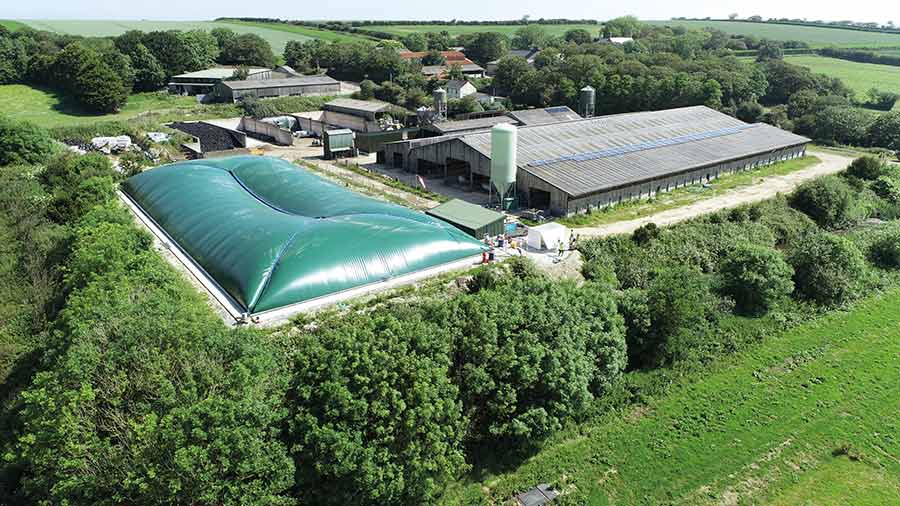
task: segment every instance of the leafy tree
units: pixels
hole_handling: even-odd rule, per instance
[[[867,181],[873,181],[886,174],[888,169],[884,163],[879,159],[873,156],[862,156],[854,160],[846,170],[846,174]]]
[[[535,69],[530,66],[524,58],[510,55],[503,58],[499,61],[494,79],[494,83],[497,89],[521,102],[519,98],[526,94],[533,78],[536,74]]]
[[[657,273],[646,291],[646,315],[636,319],[650,324],[635,325],[635,320],[630,321],[628,348],[632,365],[638,367],[651,367],[669,365],[700,355],[704,347],[709,344],[704,342],[709,336],[712,326],[721,316],[720,301],[712,291],[708,277],[686,266],[674,266]],[[635,311],[634,315],[640,315],[641,311]]]
[[[375,97],[380,100],[391,103],[396,105],[400,105],[404,103],[406,99],[406,92],[403,87],[396,83],[385,81],[375,90]]]
[[[605,38],[615,37],[635,37],[639,35],[641,30],[641,24],[635,16],[624,16],[612,19],[604,23],[602,33]]]
[[[778,251],[768,247],[746,244],[735,249],[724,261],[719,273],[722,279],[722,292],[735,301],[737,309],[746,314],[762,314],[774,307],[776,303],[790,295],[794,289],[793,280],[793,270]]]
[[[539,25],[528,25],[517,29],[514,34],[511,43],[512,48],[520,49],[543,48],[549,40],[549,36],[545,29]]]
[[[456,387],[449,380],[450,354],[446,332],[412,312],[386,311],[347,318],[334,318],[311,334],[301,336],[295,346],[294,378],[290,396],[290,427],[286,437],[295,456],[297,472],[295,485],[301,497],[310,504],[359,505],[378,504],[395,505],[432,503],[445,484],[465,467],[461,445],[466,430]]]
[[[765,111],[762,105],[754,101],[750,102],[744,102],[739,105],[736,112],[736,117],[742,121],[750,123],[754,123],[758,122]]]
[[[21,82],[24,78],[28,69],[28,50],[23,42],[8,36],[4,36],[0,35],[0,84],[9,84]]]
[[[781,60],[784,56],[784,52],[782,43],[768,40],[764,40],[760,45],[758,49],[757,61],[762,62],[770,60]]]
[[[428,50],[428,41],[425,35],[420,32],[413,32],[401,39],[401,41],[406,48],[410,51],[419,52]]]
[[[29,502],[111,504],[287,504],[284,493],[291,483],[293,467],[276,429],[286,416],[282,404],[287,384],[273,353],[256,332],[227,331],[207,307],[204,299],[140,240],[134,241],[120,223],[104,229],[93,220],[90,227],[78,227],[70,275],[87,283],[77,283],[58,321],[58,330],[48,359],[53,366],[37,374],[31,386],[22,394],[21,429],[13,457],[22,470],[19,491]],[[131,225],[130,234],[141,234]]]
[[[46,162],[49,158],[53,151],[53,141],[48,132],[42,128],[31,123],[14,121],[0,115],[0,166],[19,164],[38,164]]]
[[[452,80],[465,80],[465,75],[463,72],[461,65],[455,63],[450,65],[446,72],[447,79]]]
[[[646,245],[659,236],[660,230],[656,224],[651,222],[636,229],[632,235],[632,240],[639,245]]]
[[[829,176],[816,179],[803,184],[793,193],[790,200],[793,207],[805,213],[823,228],[834,229],[842,227],[852,222],[856,211],[854,192],[842,178]]]
[[[860,108],[845,106],[832,106],[820,109],[798,121],[798,128],[819,140],[834,144],[844,144],[860,146],[869,144],[868,132],[875,119],[872,113]]]
[[[834,306],[843,304],[855,298],[859,295],[863,280],[866,273],[863,255],[855,245],[847,239],[830,233],[819,233],[807,236],[792,247],[788,259],[794,268],[795,274],[794,279],[796,291],[800,296],[826,306]]]
[[[166,74],[165,70],[149,50],[142,43],[138,43],[133,51],[129,53],[135,74],[134,90],[143,92],[150,91],[155,91],[164,87],[166,83]]]
[[[900,152],[900,112],[889,112],[877,116],[868,128],[867,137],[872,145]]]
[[[224,40],[219,57],[219,61],[225,64],[229,64],[264,67],[273,67],[275,63],[275,57],[268,42],[257,34],[249,33],[244,33]]]
[[[448,114],[452,116],[476,112],[482,112],[484,109],[472,94],[461,99],[452,99],[448,101]]]
[[[210,34],[216,39],[217,45],[220,51],[223,51],[227,45],[232,44],[237,35],[233,30],[223,27],[217,27],[210,31]]]
[[[428,66],[443,65],[447,63],[446,59],[440,51],[436,50],[429,50],[427,54],[422,57],[421,61],[422,65]]]
[[[308,45],[301,41],[295,40],[291,40],[286,43],[283,53],[285,64],[293,68],[297,71],[303,73],[309,73],[313,66],[312,59],[312,54],[311,45]]]
[[[564,40],[578,45],[583,44],[589,43],[593,41],[593,36],[588,30],[580,28],[574,28],[576,29],[571,29],[565,32],[564,36]]]
[[[377,85],[372,81],[367,79],[360,82],[360,87],[359,98],[363,100],[370,100],[374,98]]]
[[[813,112],[819,95],[812,89],[803,89],[791,95],[788,101],[788,113],[789,117],[796,119]]]
[[[425,34],[428,42],[428,50],[447,51],[452,44],[452,38],[447,30],[443,30],[439,32],[428,32]]]
[[[882,91],[872,88],[867,92],[868,100],[865,105],[878,110],[890,111],[894,106],[900,96],[898,93]]]
[[[508,52],[509,44],[507,37],[502,34],[494,32],[482,32],[475,35],[471,42],[466,45],[466,54],[475,61],[483,65],[500,58]]]
[[[552,282],[539,278],[510,279],[493,288],[455,299],[440,308],[446,322],[441,325],[453,333],[455,356],[451,374],[459,388],[464,410],[470,421],[470,439],[473,444],[482,441],[513,444],[535,442],[558,430],[567,419],[581,414],[595,394],[602,392],[621,374],[625,364],[625,350],[621,321],[616,313],[614,302],[607,288],[591,284],[580,288],[569,282]]]

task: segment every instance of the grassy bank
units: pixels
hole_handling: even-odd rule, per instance
[[[557,220],[562,224],[573,227],[598,226],[615,222],[638,219],[672,209],[688,205],[706,199],[719,196],[725,192],[759,183],[760,178],[783,175],[811,167],[820,161],[816,156],[807,156],[802,158],[791,160],[752,170],[725,175],[715,180],[706,187],[699,185],[686,186],[659,195],[653,198],[636,200],[605,208],[588,214],[577,215]]]
[[[619,505],[642,504],[844,504],[875,505],[900,503],[900,441],[897,437],[900,378],[900,312],[900,288],[856,304],[849,312],[836,312],[771,338],[749,350],[723,361],[716,368],[678,380],[669,393],[627,413],[613,412],[595,423],[560,435],[514,470],[462,480],[445,495],[443,504],[498,504],[516,492],[546,481],[564,489],[568,499],[561,504]]]
[[[199,105],[195,98],[173,95],[163,92],[132,94],[123,108],[117,113],[100,115],[88,113],[55,92],[25,85],[0,85],[0,113],[17,120],[25,120],[36,123],[48,128],[100,122],[133,120],[137,118],[152,115],[160,121],[179,119],[193,119],[236,116],[239,112],[235,106],[230,104],[214,105]]]

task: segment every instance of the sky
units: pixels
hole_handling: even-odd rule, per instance
[[[185,2],[173,2],[109,0],[0,0],[0,19],[141,19],[164,20],[206,20],[221,16],[242,17],[270,17],[311,20],[330,19],[517,19],[527,14],[534,18],[582,18],[603,20],[629,13],[643,19],[668,19],[675,16],[725,18],[731,13],[737,13],[742,17],[758,14],[764,17],[806,18],[812,20],[844,20],[885,22],[892,21],[900,25],[900,0],[857,0],[852,2],[829,0],[758,0],[751,2],[743,0],[635,0],[612,2],[592,0],[457,0],[450,2],[436,0],[377,0],[283,1],[255,2],[244,0],[192,0]]]

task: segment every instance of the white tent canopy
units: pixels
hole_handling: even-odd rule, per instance
[[[554,250],[558,248],[560,243],[566,244],[568,230],[566,226],[552,222],[546,224],[528,228],[527,244],[530,248],[540,250]]]

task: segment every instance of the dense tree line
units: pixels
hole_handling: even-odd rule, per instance
[[[900,56],[885,54],[881,54],[870,51],[830,47],[819,49],[819,54],[830,57],[865,63],[869,63],[896,66],[900,66]]]
[[[27,29],[11,32],[0,30],[0,84],[19,83],[35,84],[56,90],[88,111],[102,113],[115,112],[123,105],[131,92],[155,91],[163,88],[173,75],[207,68],[217,63],[238,65],[271,67],[276,61],[268,42],[254,34],[236,34],[229,30],[219,28],[210,33],[202,30],[141,32],[129,31],[112,39],[78,38]]]

